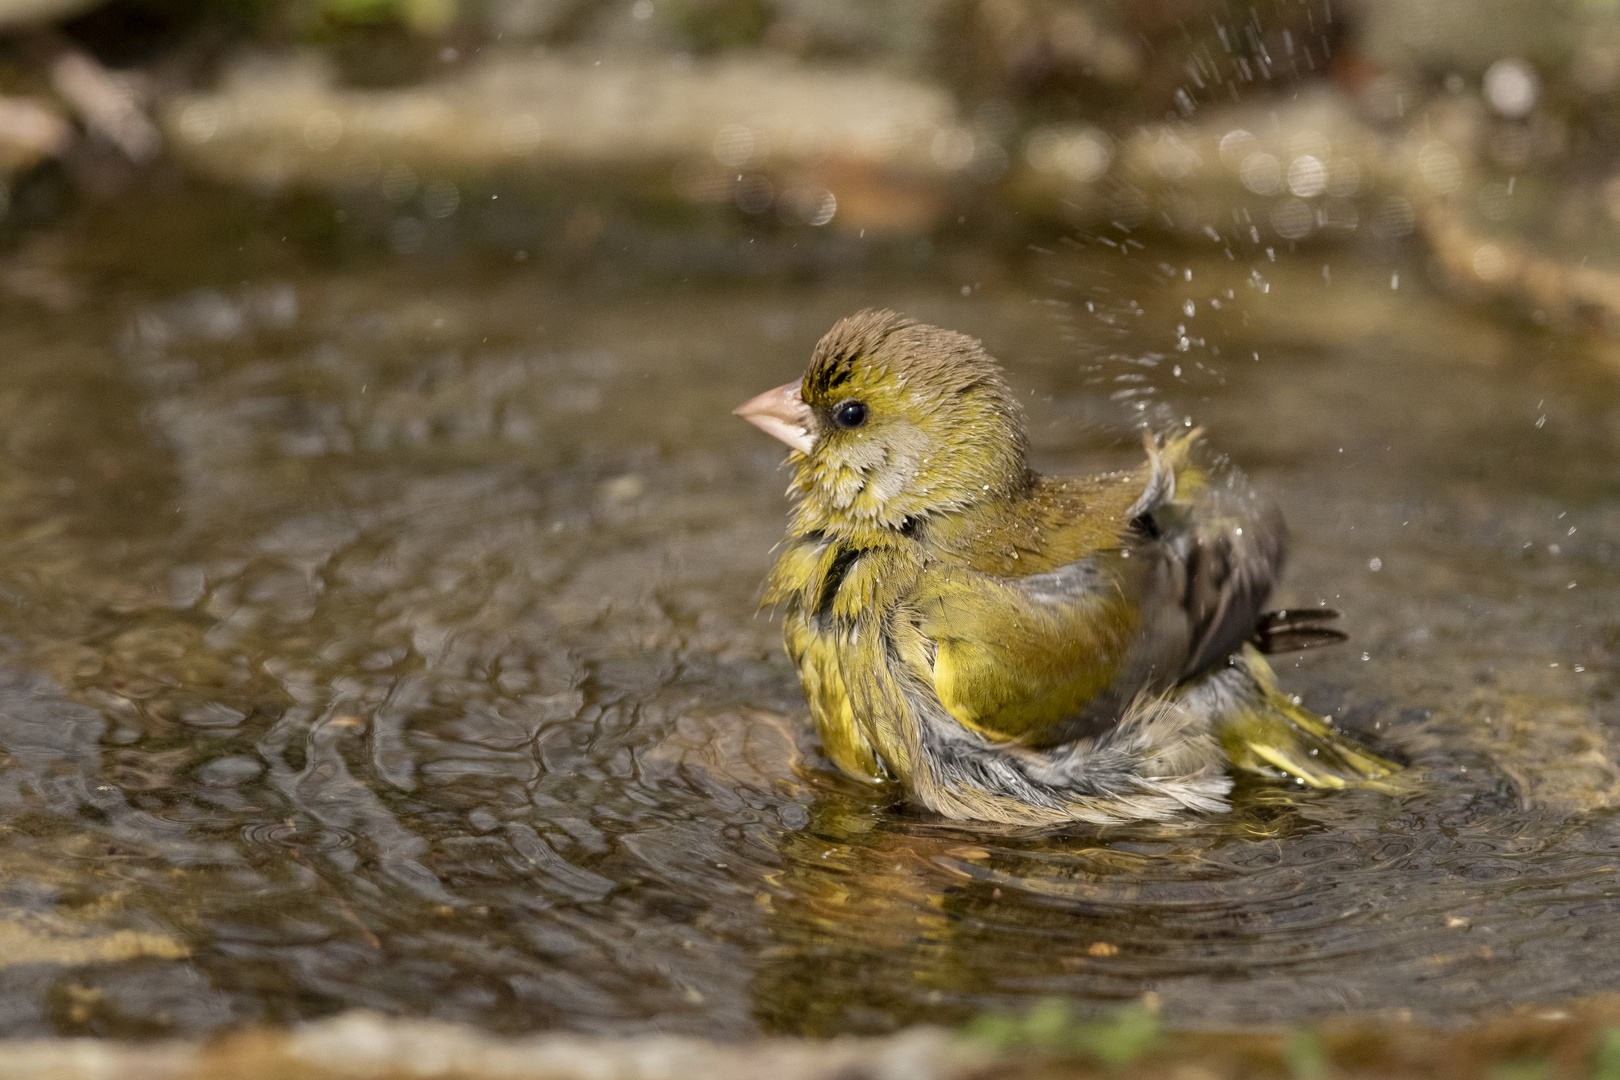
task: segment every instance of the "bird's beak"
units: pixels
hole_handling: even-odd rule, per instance
[[[809,454],[815,445],[812,410],[801,399],[799,382],[793,382],[778,387],[754,397],[732,411],[758,428],[802,453]]]

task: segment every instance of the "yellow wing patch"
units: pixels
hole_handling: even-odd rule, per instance
[[[1000,579],[958,570],[930,573],[921,585],[918,596],[919,628],[935,645],[932,673],[935,690],[946,710],[961,724],[993,740],[1040,744],[1061,722],[1074,715],[1112,682],[1135,633],[1136,615],[1118,591],[1043,600]]]

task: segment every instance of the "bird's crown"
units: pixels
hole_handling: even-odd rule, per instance
[[[805,439],[795,444],[793,493],[799,498],[798,526],[838,532],[907,529],[929,516],[1000,497],[1029,483],[1023,417],[998,365],[971,337],[908,319],[888,310],[867,310],[839,321],[816,345],[808,369],[797,388]]]

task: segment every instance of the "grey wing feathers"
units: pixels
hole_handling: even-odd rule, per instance
[[[1089,557],[1059,567],[1055,570],[1007,580],[1007,584],[1035,602],[1050,605],[1072,601],[1082,596],[1093,596],[1106,592],[1111,586],[1111,581],[1095,560]]]
[[[1179,677],[1188,678],[1225,661],[1255,635],[1264,604],[1280,573],[1286,547],[1286,528],[1276,509],[1247,497],[1233,505],[1213,491],[1187,512],[1160,523],[1162,544],[1178,568],[1180,595],[1171,601],[1179,603],[1187,621],[1189,645]]]

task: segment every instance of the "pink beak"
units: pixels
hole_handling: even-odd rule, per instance
[[[777,438],[799,452],[809,454],[815,445],[812,411],[803,401],[800,395],[800,383],[792,382],[778,387],[754,397],[737,408],[733,412],[768,434]]]

